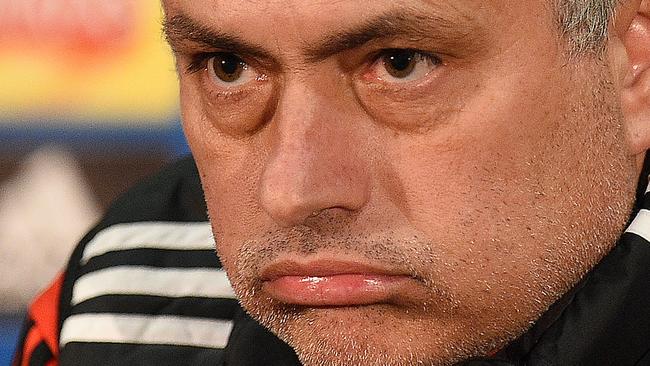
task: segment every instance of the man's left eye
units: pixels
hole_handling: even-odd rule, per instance
[[[400,83],[417,80],[423,78],[436,68],[442,62],[439,58],[432,55],[414,50],[406,49],[395,49],[393,50],[387,50],[381,53],[373,66],[375,76],[385,82]]]

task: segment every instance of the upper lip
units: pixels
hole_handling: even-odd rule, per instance
[[[404,276],[409,275],[403,271],[387,268],[383,266],[357,261],[333,259],[300,260],[292,259],[278,259],[263,267],[260,272],[260,278],[264,281],[271,281],[284,276],[315,277],[321,277],[350,274],[373,275],[396,276]]]

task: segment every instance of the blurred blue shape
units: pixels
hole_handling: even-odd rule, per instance
[[[20,333],[24,316],[25,315],[3,314],[0,317],[0,365],[10,365]]]
[[[169,137],[169,141],[170,151],[174,157],[179,157],[187,155],[190,153],[190,150],[183,131],[182,127],[180,123],[174,123],[173,127]]]
[[[0,147],[0,153],[10,150],[13,154],[24,152],[44,144],[61,144],[78,153],[113,154],[145,154],[151,152],[164,152],[168,157],[175,158],[188,154],[189,150],[179,121],[171,121],[162,127],[160,125],[148,127],[113,127],[109,124],[83,125],[72,125],[61,122],[44,121],[40,123],[33,123],[28,125],[17,123],[6,123],[0,126],[0,139],[3,143]]]

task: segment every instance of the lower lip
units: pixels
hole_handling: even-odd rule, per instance
[[[264,282],[263,288],[273,299],[287,304],[316,307],[321,306],[350,306],[367,305],[383,303],[389,303],[395,292],[402,282],[406,281],[410,278],[405,276],[370,275],[363,274],[342,274],[338,275],[318,276],[284,276]]]

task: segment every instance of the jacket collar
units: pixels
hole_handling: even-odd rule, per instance
[[[532,328],[498,355],[501,360],[507,360],[516,365],[630,365],[650,364],[650,356],[644,356],[650,348],[647,340],[650,332],[650,249],[650,196],[646,196],[642,206],[612,251],[570,291],[551,307],[536,323]]]

